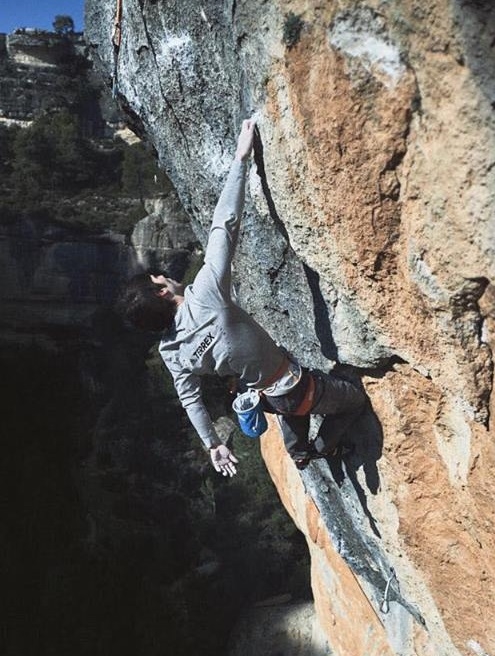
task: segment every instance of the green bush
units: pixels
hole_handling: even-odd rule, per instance
[[[91,169],[92,157],[89,149],[79,133],[77,119],[66,111],[55,114],[43,116],[26,129],[18,131],[13,146],[13,169],[11,180],[16,194],[22,197],[38,201],[49,195],[57,192],[72,193],[89,185],[94,174]]]
[[[74,33],[74,22],[71,16],[67,15],[56,15],[53,22],[53,28],[56,33],[60,35],[68,35]]]
[[[168,181],[163,171],[158,167],[156,159],[145,146],[142,142],[131,145],[127,145],[122,148],[122,169],[121,184],[122,192],[127,195],[139,197],[142,200],[146,197],[157,193],[157,191],[166,187]]]
[[[143,200],[167,187],[169,183],[152,154],[140,143],[131,146],[121,141],[102,140],[95,142],[83,136],[78,113],[65,109],[42,115],[25,129],[0,127],[0,221],[6,223],[24,216],[38,221],[47,217],[56,222],[96,231],[111,229],[128,234],[145,214]]]

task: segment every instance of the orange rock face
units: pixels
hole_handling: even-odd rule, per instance
[[[484,53],[493,65],[493,51],[485,50],[494,27],[494,10],[436,2],[426,8],[415,2],[398,4],[397,13],[375,14],[371,8],[300,6],[303,23],[299,41],[273,61],[265,109],[271,128],[272,147],[268,151],[271,187],[296,251],[320,275],[329,297],[334,293],[335,324],[347,324],[344,311],[339,319],[339,306],[350,298],[382,345],[401,359],[383,376],[363,379],[383,431],[383,451],[378,463],[380,489],[376,495],[366,493],[368,506],[381,535],[380,543],[394,565],[404,592],[420,606],[427,626],[408,626],[407,654],[487,654],[495,652],[495,635],[491,619],[495,611],[493,436],[490,420],[493,416],[494,272],[494,130],[490,100],[495,76],[475,61]],[[285,504],[307,536],[313,559],[314,592],[331,644],[337,654],[402,653],[387,638],[380,618],[367,607],[359,581],[347,573],[320,525],[316,507],[293,499],[305,494],[289,464],[282,464],[275,435],[266,439],[264,453]],[[342,360],[356,362],[356,350],[344,334],[339,352]],[[374,58],[373,49],[381,38],[380,57]],[[332,572],[327,575],[319,569],[322,561]],[[395,60],[389,46],[401,52]],[[352,613],[345,610],[352,597]]]
[[[383,625],[352,572],[335,549],[321,520],[319,512],[311,498],[306,496],[298,471],[285,455],[283,445],[273,426],[272,432],[263,439],[263,454],[284,504],[300,530],[306,535],[312,563],[312,582],[316,608],[322,626],[329,639],[330,644],[336,653],[349,654],[381,654],[385,656],[394,654],[387,640]],[[356,626],[366,627],[365,632],[357,631]]]
[[[312,563],[312,584],[317,612],[332,649],[337,654],[362,654],[377,655],[408,653],[427,656],[435,654],[471,654],[478,644],[490,650],[493,638],[490,616],[493,610],[493,593],[494,569],[490,559],[494,552],[492,525],[490,521],[492,499],[483,491],[483,500],[474,499],[466,489],[460,494],[448,484],[448,477],[432,443],[423,432],[395,432],[403,439],[394,445],[388,444],[380,468],[383,486],[371,508],[382,534],[382,545],[392,561],[403,589],[420,607],[426,620],[426,626],[412,619],[404,623],[391,609],[390,615],[383,615],[366,585],[338,553],[318,508],[305,490],[300,474],[284,453],[284,446],[274,424],[263,440],[263,455],[284,504],[298,527],[306,536]],[[398,641],[395,623],[401,624],[402,635]]]
[[[289,149],[271,149],[273,179],[294,246],[307,262],[333,285],[356,296],[358,306],[403,362],[381,379],[368,379],[367,389],[384,432],[383,455],[379,463],[381,490],[375,498],[370,494],[369,506],[404,586],[423,608],[427,627],[411,626],[408,642],[412,653],[493,653],[495,638],[490,620],[494,612],[494,486],[493,481],[494,447],[488,419],[493,411],[493,244],[493,178],[488,172],[495,142],[481,74],[470,63],[473,45],[469,35],[480,16],[471,13],[460,32],[455,26],[456,12],[439,2],[433,8],[403,7],[402,19],[411,21],[411,33],[399,37],[409,57],[394,79],[369,53],[360,56],[351,37],[393,39],[394,25],[373,32],[373,17],[359,30],[353,22],[333,14],[324,17],[315,10],[298,43],[275,63],[268,88],[267,110],[276,143],[290,142]],[[280,472],[280,458],[265,446],[266,458],[285,504],[308,537],[312,557],[315,598],[332,646],[338,654],[396,653],[383,634],[382,620],[374,613],[366,614],[357,579],[345,580],[342,563],[333,551],[311,505],[298,514],[291,496],[305,493]],[[321,562],[330,568],[339,589],[326,585]],[[344,611],[349,599],[353,600],[351,614]],[[485,136],[476,146],[480,129]],[[288,158],[288,165],[281,167],[281,158]],[[480,42],[488,35],[482,28]]]

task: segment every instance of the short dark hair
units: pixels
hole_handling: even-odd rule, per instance
[[[155,283],[151,280],[149,274],[139,274],[132,277],[127,283],[118,302],[118,309],[128,321],[138,329],[155,332],[169,330],[173,323],[177,307],[176,302],[161,296],[156,293],[164,286]]]

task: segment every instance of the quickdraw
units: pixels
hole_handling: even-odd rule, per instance
[[[390,569],[390,575],[387,581],[383,596],[382,602],[380,606],[380,609],[383,614],[387,614],[390,610],[389,603],[389,598],[390,586],[393,580],[395,579],[398,588],[399,585],[395,571],[392,566]]]
[[[123,0],[117,0],[116,10],[114,20],[114,28],[112,37],[112,41],[114,48],[114,70],[112,82],[112,95],[115,99],[117,95],[118,87],[118,59],[122,36],[122,10]]]

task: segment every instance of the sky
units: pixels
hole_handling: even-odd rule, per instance
[[[76,31],[83,31],[84,0],[0,0],[0,33],[9,33],[19,27],[31,27],[51,30],[53,21],[56,15],[70,15],[74,21]]]

